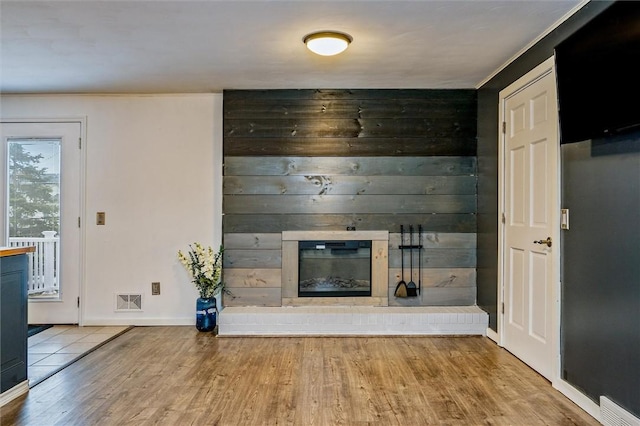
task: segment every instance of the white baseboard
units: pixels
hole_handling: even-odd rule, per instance
[[[552,386],[593,417],[598,421],[601,422],[600,407],[599,405],[577,389],[567,382],[559,378],[558,380],[553,382]]]
[[[0,394],[0,408],[14,399],[28,392],[29,390],[28,380],[25,380],[8,390]]]
[[[497,344],[499,344],[499,336],[497,332],[496,332],[492,329],[488,327],[486,331],[486,336],[492,340]]]
[[[195,326],[195,311],[193,317],[183,318],[145,318],[135,319],[129,318],[125,319],[103,318],[85,318],[81,325],[86,326]]]

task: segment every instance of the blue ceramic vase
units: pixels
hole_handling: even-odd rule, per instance
[[[196,302],[196,328],[200,331],[206,332],[214,330],[216,323],[216,297],[211,297],[209,298],[198,298]]]

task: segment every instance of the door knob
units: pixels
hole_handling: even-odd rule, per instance
[[[545,244],[549,247],[553,246],[552,245],[552,242],[551,237],[547,237],[547,239],[545,240],[538,240],[533,242],[536,244]]]

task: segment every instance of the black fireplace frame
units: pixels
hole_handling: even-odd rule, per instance
[[[298,297],[372,297],[372,240],[300,240],[298,243]],[[333,253],[339,254],[343,253],[345,254],[357,252],[361,248],[369,248],[368,277],[369,283],[368,290],[347,290],[325,291],[306,291],[301,288],[301,273],[302,269],[301,264],[303,258],[301,255],[302,250],[329,250]]]

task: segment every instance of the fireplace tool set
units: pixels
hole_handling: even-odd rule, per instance
[[[405,245],[404,225],[400,225],[401,242],[398,247],[401,251],[401,277],[396,287],[394,294],[397,297],[415,297],[419,295],[421,290],[421,277],[422,273],[421,262],[421,252],[423,247],[422,242],[422,225],[418,225],[418,244],[414,246],[414,230],[413,225],[409,225],[409,244]],[[410,265],[410,279],[408,283],[404,280],[404,269],[405,249],[409,251]],[[413,254],[415,248],[418,252],[418,281],[417,286],[413,279]]]

